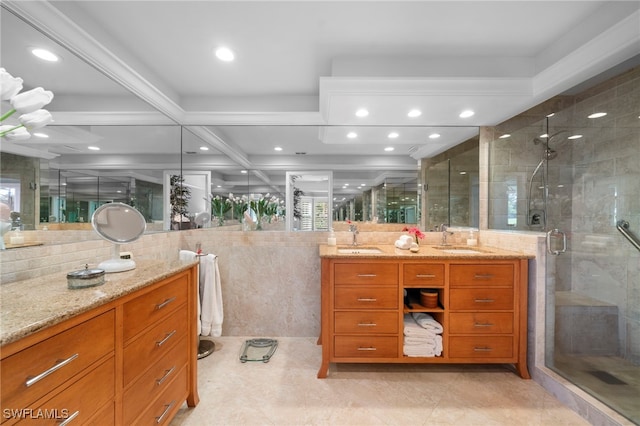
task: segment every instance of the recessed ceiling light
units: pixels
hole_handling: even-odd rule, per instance
[[[569,136],[568,139],[572,140],[582,138],[583,136],[584,135],[577,134],[575,135]]]
[[[89,151],[90,150],[99,151],[100,149],[99,147],[95,146],[88,146]]]
[[[429,135],[429,138],[432,139],[436,139],[440,137],[441,135],[437,133],[433,133]]]
[[[504,134],[502,135],[498,138],[503,139],[508,138],[512,136],[509,134]]]
[[[347,136],[349,139],[353,139],[357,137],[357,133],[353,132],[349,132],[347,135]]]
[[[221,47],[217,49],[216,49],[215,53],[216,57],[222,61],[227,62],[233,61],[235,57],[235,55],[232,50],[226,47]]]
[[[274,147],[274,150],[277,151],[281,151],[284,149],[282,148],[283,147],[278,146]]]
[[[459,174],[461,175],[465,175],[468,173],[465,171],[460,171]]]
[[[32,134],[34,135],[33,136],[41,138],[49,138],[49,135],[45,134],[46,133],[37,132]]]
[[[409,111],[407,115],[411,118],[419,117],[422,113],[420,110],[416,109],[413,109]]]
[[[369,115],[369,111],[367,109],[361,108],[356,111],[356,116],[361,117],[365,117]]]
[[[223,186],[219,185],[216,185],[217,188],[221,188]]]
[[[475,114],[474,111],[470,110],[464,110],[466,111],[462,111],[459,116],[461,118],[468,118],[474,115]]]
[[[384,148],[384,151],[390,152],[394,150],[394,147],[388,147]]]
[[[240,172],[243,174],[247,174],[249,172],[246,170],[241,170]]]
[[[393,139],[394,139],[400,136],[399,135],[397,132],[392,132],[388,134],[388,138]]]
[[[554,112],[551,113],[546,115],[547,118],[553,117],[555,114]]]
[[[208,151],[209,149],[210,148],[206,146],[202,146],[201,145],[200,150],[204,151]]]
[[[540,135],[539,137],[542,138],[548,138],[549,135],[545,133],[545,134]]]
[[[31,49],[31,53],[35,56],[43,60],[51,62],[56,62],[59,60],[58,56],[49,51],[45,49],[37,48]]]
[[[605,116],[608,114],[605,112],[598,112],[591,114],[587,117],[591,119],[596,118],[600,118]]]

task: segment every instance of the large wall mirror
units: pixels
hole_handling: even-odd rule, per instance
[[[455,227],[466,227],[479,228],[479,140],[477,136],[437,156],[425,161],[425,170],[426,224],[427,229],[434,230],[444,224]]]
[[[174,229],[166,218],[169,212],[167,176],[179,172],[184,175],[206,173],[210,180],[209,187],[197,195],[200,205],[187,213],[189,225],[177,229],[220,226],[239,230],[256,229],[260,217],[266,230],[286,230],[286,215],[293,214],[293,207],[287,208],[287,172],[305,171],[304,176],[329,173],[332,184],[327,193],[327,205],[321,205],[320,196],[305,200],[305,208],[315,205],[317,211],[325,209],[326,220],[307,226],[306,222],[291,226],[290,230],[324,230],[333,221],[363,221],[375,223],[421,223],[424,219],[421,162],[426,162],[424,152],[443,152],[453,141],[462,142],[478,134],[477,127],[395,126],[331,126],[312,124],[231,124],[213,125],[191,119],[187,125],[159,111],[142,97],[46,36],[46,31],[30,25],[3,7],[1,18],[2,66],[13,75],[23,78],[25,90],[40,86],[54,92],[55,98],[47,107],[55,121],[29,140],[11,142],[2,139],[0,159],[0,198],[10,206],[12,228],[28,232],[42,230],[87,230],[94,211],[105,203],[122,202],[134,206],[145,218],[148,233]],[[29,53],[29,46],[42,46],[54,51],[62,58],[62,67],[44,65]],[[313,190],[301,188],[311,184],[300,177],[298,183],[302,193],[311,194]],[[210,220],[206,221],[200,213],[210,205]],[[395,134],[394,151],[387,151],[391,134]],[[440,141],[429,137],[437,132]],[[250,229],[245,219],[253,223]]]

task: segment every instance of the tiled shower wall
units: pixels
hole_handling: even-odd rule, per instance
[[[630,223],[630,229],[640,236],[640,112],[640,68],[636,68],[576,95],[555,98],[495,128],[482,130],[489,140],[488,195],[486,200],[489,208],[488,228],[539,231],[543,228],[527,226],[527,201],[530,177],[544,155],[544,146],[533,141],[547,131],[546,113],[555,112],[548,120],[548,134],[566,131],[551,139],[548,146],[555,151],[554,158],[547,162],[549,187],[547,229],[559,228],[567,233],[569,249],[566,254],[551,257],[547,270],[547,289],[576,295],[581,301],[591,298],[594,305],[618,306],[619,355],[640,363],[640,253],[616,230],[616,221],[623,219]],[[532,183],[533,208],[542,208],[541,179],[540,173]],[[510,196],[517,200],[517,210],[510,223],[507,207]],[[607,116],[596,119],[587,118],[590,113],[606,110]],[[567,140],[570,134],[583,134],[581,139]],[[590,332],[586,329],[573,331],[577,336]],[[499,139],[506,132],[512,137]]]

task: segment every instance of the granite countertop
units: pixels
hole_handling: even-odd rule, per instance
[[[66,273],[59,273],[7,284],[0,285],[0,299],[1,303],[0,316],[0,346],[16,341],[33,333],[110,302],[116,299],[196,265],[197,261],[184,261],[136,260],[136,268],[130,271],[105,274],[105,284],[95,287],[71,290],[67,288]]]
[[[478,246],[442,246],[425,244],[421,245],[418,252],[414,253],[409,250],[404,250],[388,244],[371,244],[355,246],[342,245],[334,246],[329,246],[323,243],[319,248],[320,257],[325,258],[354,258],[397,259],[405,260],[418,259],[462,259],[466,260],[473,259],[491,260],[508,259],[529,259],[535,257],[523,253],[499,249],[498,248]],[[368,248],[376,248],[380,250],[380,253],[342,253],[339,249],[346,249],[349,251],[365,250]],[[446,250],[459,249],[459,251],[453,253]],[[472,250],[476,253],[469,253],[468,250]]]

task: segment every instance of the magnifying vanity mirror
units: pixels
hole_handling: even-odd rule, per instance
[[[103,238],[114,243],[113,254],[111,259],[101,262],[97,267],[108,273],[125,271],[134,269],[136,266],[134,259],[122,259],[120,255],[120,245],[137,240],[144,232],[146,228],[146,223],[142,214],[132,207],[123,203],[110,203],[100,206],[94,213],[91,220],[94,230]]]

